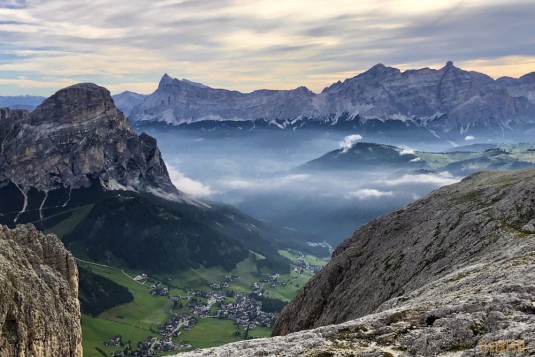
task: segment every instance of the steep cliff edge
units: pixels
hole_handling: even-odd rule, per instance
[[[78,273],[74,259],[55,235],[44,235],[29,224],[11,230],[4,226],[0,226],[0,316],[0,356],[82,356],[80,314],[78,298]]]
[[[304,356],[477,356],[501,351],[502,345],[511,354],[523,356],[532,355],[535,342],[535,169],[521,171],[476,173],[457,184],[444,187],[404,208],[370,222],[337,248],[327,266],[301,289],[297,296],[283,311],[273,331],[284,336],[241,342],[213,349],[194,352],[189,356],[240,356],[259,355]]]
[[[283,312],[274,330],[274,334],[284,334],[305,329],[341,322],[360,317],[373,312],[383,303],[390,299],[402,296],[460,269],[471,265],[496,263],[498,259],[508,259],[510,252],[526,245],[525,250],[535,249],[535,238],[532,227],[535,220],[535,170],[506,172],[485,172],[472,175],[457,184],[444,187],[402,209],[377,219],[364,226],[335,250],[332,260],[321,272],[308,282]]]

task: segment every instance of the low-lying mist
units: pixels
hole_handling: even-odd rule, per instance
[[[368,167],[358,170],[308,171],[298,168],[303,164],[333,150],[347,147],[358,140],[372,141],[355,132],[327,132],[323,130],[286,131],[266,130],[255,130],[250,132],[217,130],[207,131],[180,129],[169,127],[156,126],[141,128],[157,139],[173,181],[179,189],[202,200],[226,203],[235,206],[254,217],[303,232],[309,241],[326,241],[332,244],[337,244],[352,234],[354,230],[372,219],[409,203],[438,187],[456,182],[462,179],[445,172],[438,173],[411,172],[382,168]],[[382,142],[419,150],[445,150],[452,147],[446,142],[421,143],[412,138],[406,142]]]

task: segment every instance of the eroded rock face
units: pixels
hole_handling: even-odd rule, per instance
[[[76,189],[89,186],[97,180],[107,189],[125,189],[150,192],[163,196],[177,198],[182,195],[172,184],[155,139],[145,134],[138,136],[122,113],[115,107],[112,97],[106,89],[93,84],[79,84],[61,90],[46,100],[30,114],[21,115],[17,120],[0,120],[0,129],[2,144],[0,155],[0,187],[12,182],[24,192],[31,188],[46,192],[61,188]]]
[[[22,109],[18,109],[0,108],[0,120],[3,121],[14,121],[27,119],[29,116],[29,112],[26,110]]]
[[[444,187],[404,208],[370,222],[337,248],[327,266],[301,289],[297,296],[283,311],[273,332],[286,336],[240,342],[212,349],[192,352],[189,356],[480,356],[498,353],[507,341],[508,355],[529,356],[535,348],[535,235],[531,229],[535,215],[535,169],[509,172],[486,172],[475,174],[454,185]]]
[[[0,225],[0,310],[0,356],[82,356],[80,314],[78,298],[78,271],[73,257],[55,235],[44,235],[28,224],[11,230]]]

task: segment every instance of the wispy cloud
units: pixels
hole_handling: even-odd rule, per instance
[[[209,197],[214,193],[209,186],[205,186],[200,182],[187,177],[182,173],[176,169],[170,166],[167,167],[169,174],[170,178],[175,187],[181,191],[194,197],[201,198]]]
[[[119,2],[108,0],[83,1],[79,0],[0,0],[0,79],[13,79],[23,75],[33,82],[0,83],[0,94],[18,94],[13,91],[50,95],[53,91],[47,83],[91,81],[119,90],[135,88],[143,92],[150,92],[164,71],[181,78],[187,78],[216,87],[226,87],[246,91],[261,88],[293,88],[304,84],[317,91],[337,80],[346,78],[364,70],[379,62],[403,68],[427,66],[440,67],[449,59],[472,70],[483,69],[493,75],[519,75],[520,69],[527,72],[535,69],[535,38],[531,35],[535,6],[531,1],[515,0],[505,3],[497,0],[437,1],[426,3],[415,0],[404,1],[401,7],[397,1],[348,0],[288,1],[259,0],[254,2],[243,0],[168,0],[153,2],[138,0]]]
[[[391,191],[381,191],[376,189],[372,189],[367,188],[363,189],[358,189],[360,190],[350,192],[343,197],[347,199],[351,199],[355,198],[361,200],[371,199],[375,199],[385,197],[391,197],[395,194]]]
[[[440,186],[452,184],[460,181],[462,177],[457,177],[448,172],[443,172],[435,174],[405,174],[400,177],[391,179],[385,179],[377,181],[384,185],[389,186],[393,186],[413,184],[430,184],[438,187]]]
[[[347,152],[355,143],[363,139],[362,135],[357,134],[353,134],[351,135],[345,136],[341,142],[339,144],[340,148],[343,148],[343,152]]]

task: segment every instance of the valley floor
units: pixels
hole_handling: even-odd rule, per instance
[[[207,348],[241,340],[270,336],[271,326],[276,317],[276,312],[268,312],[260,311],[260,296],[282,304],[292,299],[300,289],[327,260],[295,251],[282,250],[278,253],[293,261],[292,270],[289,274],[273,274],[268,271],[258,271],[256,261],[264,258],[260,255],[253,252],[233,270],[229,272],[220,267],[192,269],[177,274],[146,276],[141,272],[127,271],[82,260],[77,260],[81,266],[128,288],[134,297],[133,301],[110,309],[94,317],[83,315],[82,322],[84,356],[95,356],[112,355],[130,345],[130,350],[140,350],[152,348],[162,355],[199,348]]]

